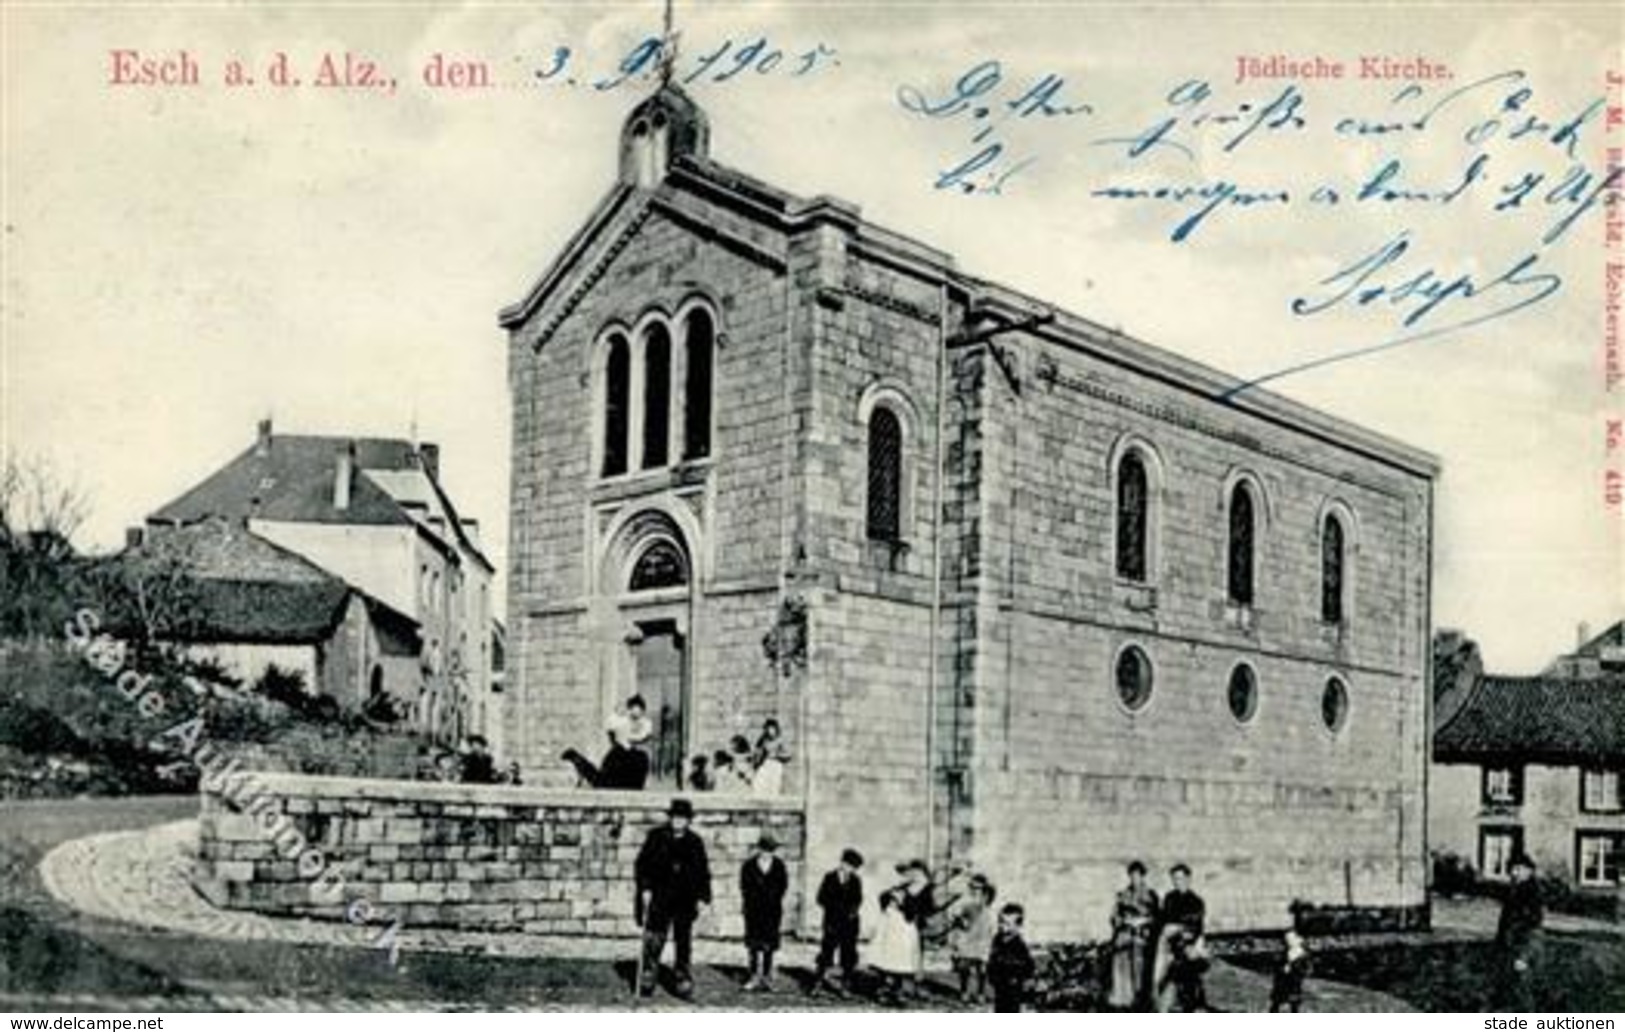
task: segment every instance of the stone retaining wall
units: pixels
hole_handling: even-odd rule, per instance
[[[572,935],[635,935],[632,909],[634,859],[648,831],[662,822],[671,797],[661,792],[609,792],[250,773],[204,789],[194,886],[217,907],[355,921],[359,899],[367,922]],[[804,824],[799,802],[717,794],[693,796],[696,829],[708,847],[716,903],[700,934],[733,938],[742,934],[737,872],[763,830],[772,831],[791,873],[784,926],[795,929],[800,921]]]

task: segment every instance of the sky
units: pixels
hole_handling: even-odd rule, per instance
[[[1614,6],[1379,6],[676,3],[679,50],[674,73],[710,115],[714,158],[801,195],[831,194],[859,204],[868,218],[953,253],[961,267],[1246,379],[1416,334],[1414,341],[1269,381],[1269,389],[1438,455],[1434,622],[1474,636],[1493,671],[1531,672],[1574,644],[1579,623],[1599,630],[1625,615],[1621,509],[1604,503],[1605,425],[1625,408],[1604,386],[1605,207],[1599,201],[1608,140],[1599,110],[1608,70],[1625,70]],[[285,432],[411,437],[441,444],[443,479],[503,565],[508,471],[506,350],[495,312],[522,296],[613,183],[620,119],[653,86],[647,73],[608,86],[623,58],[660,27],[659,3],[622,4],[281,4],[5,5],[3,41],[4,306],[0,316],[0,449],[82,486],[93,506],[79,543],[98,549],[248,446],[263,416]],[[119,50],[128,64],[189,55],[198,85],[114,84]],[[395,79],[394,89],[313,87],[324,54],[342,71],[345,53]],[[484,67],[488,89],[430,88],[421,73],[435,57]],[[1237,83],[1238,58],[1320,62]],[[999,151],[963,185],[948,173],[995,142]],[[303,86],[276,87],[266,77],[280,52]],[[1216,195],[1222,200],[1177,243],[1176,228]],[[233,59],[254,84],[224,84]]]

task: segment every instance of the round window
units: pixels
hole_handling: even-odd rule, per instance
[[[1327,681],[1322,697],[1322,718],[1327,729],[1333,732],[1341,731],[1347,722],[1350,704],[1347,688],[1340,679],[1333,677]]]
[[[1228,688],[1228,704],[1233,717],[1240,723],[1249,723],[1256,715],[1258,704],[1258,688],[1255,674],[1251,667],[1243,663],[1234,668],[1230,676]]]
[[[1131,645],[1121,650],[1116,663],[1116,686],[1119,697],[1124,706],[1133,712],[1141,709],[1150,701],[1153,685],[1153,673],[1150,661],[1140,648]]]

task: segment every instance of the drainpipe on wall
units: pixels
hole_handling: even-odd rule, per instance
[[[935,821],[934,806],[937,782],[935,765],[937,703],[939,683],[942,592],[941,548],[943,515],[942,511],[945,456],[945,389],[947,354],[947,284],[945,279],[939,286],[939,302],[935,399],[936,426],[932,513],[932,586],[929,636],[930,660],[926,708],[925,749],[925,858],[928,865],[935,862]],[[950,824],[953,799],[948,800]]]

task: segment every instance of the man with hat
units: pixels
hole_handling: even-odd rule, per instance
[[[635,863],[636,917],[643,930],[643,960],[639,990],[643,996],[652,996],[668,931],[673,936],[675,952],[674,974],[676,995],[686,999],[692,995],[693,987],[691,968],[693,923],[711,900],[710,874],[705,846],[692,829],[693,807],[687,799],[677,798],[670,803],[667,823],[650,830]]]
[[[779,947],[783,913],[783,901],[788,888],[788,876],[785,864],[776,854],[779,843],[769,831],[763,831],[757,842],[752,856],[742,864],[740,879],[744,921],[744,937],[749,956],[750,974],[744,988],[748,991],[771,991],[773,955]]]
[[[1530,990],[1531,974],[1539,951],[1539,933],[1544,919],[1544,908],[1539,884],[1535,877],[1535,864],[1527,854],[1519,850],[1511,860],[1509,867],[1510,882],[1505,894],[1497,930],[1496,943],[1506,967],[1502,984],[1512,997],[1511,1004],[1521,1010],[1531,1010],[1533,1006]]]

